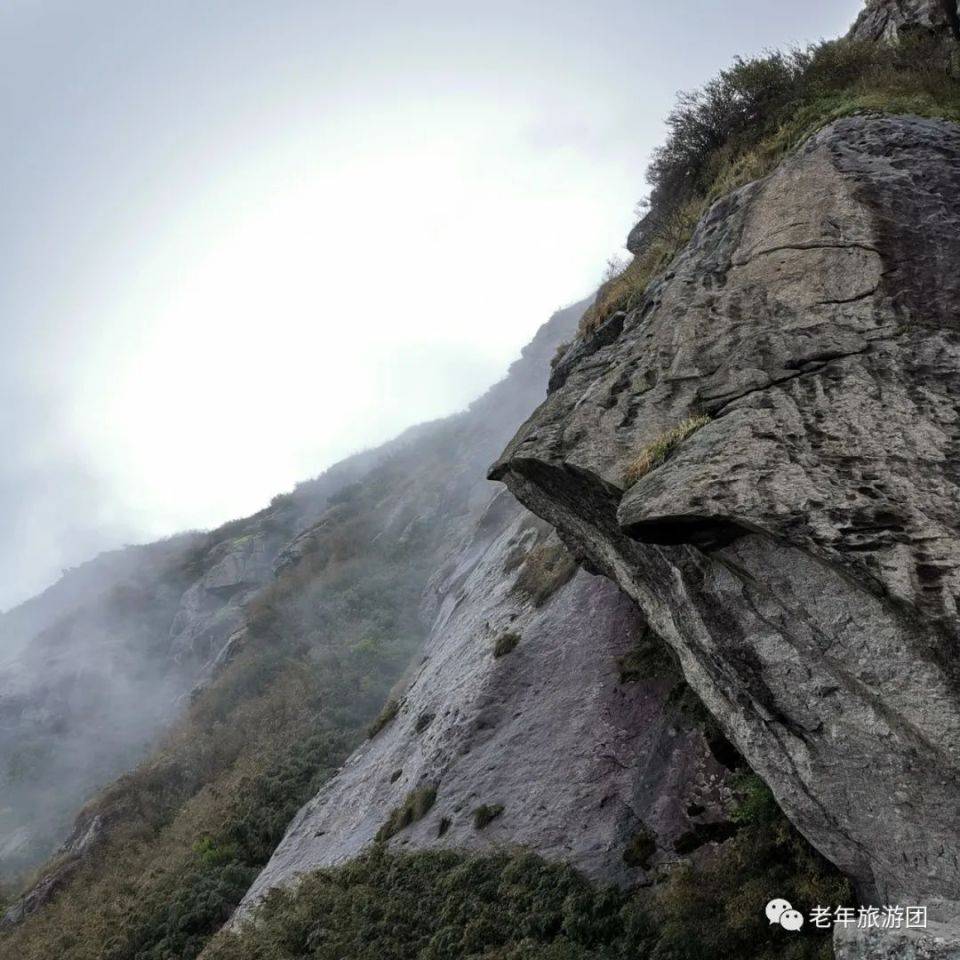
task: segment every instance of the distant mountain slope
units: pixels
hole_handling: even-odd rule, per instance
[[[242,624],[244,603],[271,578],[274,560],[291,538],[314,523],[329,495],[354,480],[390,451],[391,446],[354,456],[248,519],[232,522],[211,533],[187,533],[158,543],[112,551],[67,572],[47,591],[0,616],[0,879],[10,880],[45,857],[63,840],[81,803],[114,777],[139,762],[154,737],[181,712],[180,699],[207,674],[232,634]]]
[[[8,751],[29,740],[46,745],[53,759],[34,772],[17,797],[23,823],[30,825],[30,789],[43,796],[74,757],[97,761],[79,765],[88,778],[61,792],[47,839],[81,803],[83,790],[99,777],[101,783],[135,763],[149,737],[173,723],[172,731],[133,776],[124,778],[86,805],[66,846],[29,893],[8,912],[8,923],[18,923],[52,897],[66,902],[105,879],[107,858],[130,853],[129,830],[159,832],[155,854],[175,860],[170,877],[187,868],[191,846],[171,835],[190,817],[193,831],[214,833],[228,815],[215,804],[197,814],[211,790],[226,793],[245,767],[264,777],[313,728],[324,732],[328,762],[337,730],[349,739],[370,720],[422,640],[441,599],[426,587],[446,552],[481,521],[497,488],[484,480],[485,466],[544,392],[549,364],[558,344],[574,332],[584,304],[560,312],[543,327],[504,379],[463,413],[413,428],[386,446],[356,457],[275,501],[261,513],[175,545],[161,565],[120,571],[110,590],[88,608],[73,609],[31,642],[16,663],[24,679],[17,696],[9,699]],[[209,717],[233,716],[237,730],[250,723],[255,742],[223,755],[224,741]],[[297,683],[308,684],[288,720],[272,727],[277,697]],[[151,856],[145,847],[129,863],[147,864]],[[52,716],[59,709],[57,723],[39,723],[40,713]],[[241,854],[255,862],[261,846]],[[26,929],[16,934],[25,945],[32,937]],[[341,687],[336,676],[354,678]]]

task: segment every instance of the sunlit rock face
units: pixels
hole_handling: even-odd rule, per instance
[[[720,200],[703,219],[691,241],[634,312],[614,318],[617,328],[568,351],[554,378],[556,388],[518,433],[492,470],[528,508],[553,524],[574,552],[637,600],[650,624],[676,651],[687,679],[805,835],[855,881],[865,900],[887,903],[957,900],[960,883],[960,681],[956,603],[960,590],[960,476],[956,469],[960,420],[960,128],[945,122],[904,118],[850,118],[826,127],[769,177]],[[659,465],[638,476],[634,464],[647,445],[695,414],[710,418]]]
[[[434,790],[435,798],[426,815],[387,840],[397,850],[432,848],[489,849],[515,844],[554,860],[571,863],[593,879],[627,885],[651,881],[665,865],[728,836],[729,771],[715,755],[724,755],[705,730],[702,711],[631,600],[604,578],[578,572],[550,528],[521,508],[506,491],[492,491],[488,509],[449,554],[431,587],[439,605],[422,662],[404,693],[396,716],[349,760],[341,772],[300,813],[238,912],[241,917],[272,887],[292,883],[300,873],[350,860],[367,848],[412,791]],[[475,813],[481,806],[500,811],[489,824],[478,826]]]
[[[960,21],[956,0],[868,0],[866,7],[858,18],[850,32],[852,38],[860,40],[896,40],[912,30],[925,30],[960,38]]]

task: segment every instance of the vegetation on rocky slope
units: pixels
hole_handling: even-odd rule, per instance
[[[289,569],[251,605],[248,645],[194,704],[151,759],[99,797],[86,813],[111,825],[106,839],[74,866],[67,886],[46,907],[0,939],[0,952],[29,960],[58,957],[74,960],[163,960],[195,957],[231,913],[301,805],[360,742],[422,636],[414,611],[436,554],[416,530],[387,550],[369,525],[377,486],[357,485],[344,493],[307,556]],[[296,891],[273,891],[253,927],[219,937],[207,950],[214,960],[312,958],[478,958],[496,960],[646,957],[657,960],[829,957],[829,940],[809,928],[789,938],[766,922],[762,907],[774,892],[805,908],[851,902],[848,885],[788,824],[761,783],[747,777],[733,822],[737,831],[697,865],[679,865],[644,893],[596,888],[570,869],[521,852],[482,857],[448,851],[398,856],[378,848],[353,864],[312,874]],[[631,307],[684,241],[708,204],[731,189],[764,175],[806,135],[837,117],[867,110],[960,118],[960,83],[932,42],[916,36],[895,47],[840,41],[797,52],[737,62],[703,90],[683,98],[670,118],[671,136],[650,170],[653,191],[632,263],[605,284],[583,324],[589,332],[617,310]],[[538,602],[575,570],[567,555],[543,551],[517,579],[517,589]],[[399,822],[433,802],[425,793],[398,812]],[[632,662],[621,671],[626,683],[640,668]],[[390,722],[394,705],[374,725]]]
[[[359,741],[423,637],[417,614],[420,592],[433,564],[430,541],[413,536],[389,548],[374,542],[370,500],[385,490],[373,479],[362,494],[334,507],[306,555],[269,586],[248,606],[249,631],[244,649],[197,699],[149,760],[102,793],[83,813],[89,823],[98,817],[109,826],[103,839],[80,861],[47,864],[45,876],[67,866],[63,889],[47,905],[0,938],[0,953],[29,960],[54,957],[69,960],[190,960],[229,916],[271,854],[295,812],[337,768]]]
[[[689,239],[696,223],[712,202],[734,189],[766,175],[805,138],[834,119],[858,113],[910,114],[960,120],[960,74],[956,61],[935,38],[917,32],[895,45],[842,39],[787,53],[776,53],[752,59],[740,59],[702,89],[682,95],[668,119],[669,134],[647,171],[652,190],[648,202],[640,208],[643,218],[630,239],[636,257],[601,287],[594,304],[583,316],[581,331],[589,333],[617,311],[635,307],[647,286]]]
[[[769,925],[763,910],[773,891],[804,907],[850,902],[846,882],[794,832],[759,779],[744,777],[737,835],[721,846],[704,866],[678,869],[650,891],[627,891],[593,885],[568,866],[548,863],[526,851],[483,856],[441,850],[399,856],[381,849],[345,866],[312,873],[297,889],[271,891],[254,923],[218,937],[204,955],[212,960],[386,960],[616,960],[784,960],[818,960],[832,955],[828,934],[810,927],[797,936]]]
[[[232,661],[192,703],[145,763],[94,798],[78,820],[97,837],[78,858],[67,854],[47,864],[36,876],[53,882],[40,888],[51,897],[17,926],[0,930],[0,955],[35,960],[121,960],[194,957],[231,912],[273,850],[298,808],[359,744],[423,641],[422,604],[425,586],[450,546],[450,536],[473,522],[471,497],[484,485],[483,470],[540,393],[548,357],[559,334],[568,334],[583,307],[576,304],[543,327],[507,377],[463,414],[417,428],[383,448],[333,468],[328,475],[274,500],[273,508],[305,500],[316,526],[280,530],[282,572],[246,605],[247,628],[239,645],[230,642]],[[183,556],[177,576],[190,582],[206,573],[215,541],[243,535],[249,521],[237,521],[199,538]],[[18,890],[3,888],[3,899],[15,900]]]

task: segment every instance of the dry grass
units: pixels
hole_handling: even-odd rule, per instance
[[[629,310],[637,306],[650,281],[664,268],[672,255],[672,250],[664,243],[657,241],[628,263],[622,271],[605,282],[598,291],[595,301],[585,312],[580,322],[579,335],[586,336],[592,334],[615,313],[621,310]]]
[[[396,718],[401,704],[399,700],[391,697],[385,704],[380,713],[368,729],[368,739],[372,739],[382,730]]]
[[[708,416],[701,415],[688,418],[647,445],[628,467],[624,476],[624,484],[629,487],[633,485],[649,472],[662,464],[683,441],[710,421]]]
[[[554,537],[534,546],[526,556],[516,580],[514,589],[532,600],[535,606],[540,606],[573,577],[577,570],[577,564],[567,549]]]

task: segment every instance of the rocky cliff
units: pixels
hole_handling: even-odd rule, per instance
[[[5,924],[16,924],[69,883],[76,870],[142,802],[126,796],[122,781],[98,798],[97,790],[144,760],[147,768],[171,769],[170,756],[152,749],[162,731],[183,718],[190,703],[239,656],[270,641],[253,621],[264,617],[283,620],[275,629],[289,646],[312,649],[314,658],[328,657],[328,635],[344,647],[392,629],[405,657],[421,645],[424,628],[438,614],[440,591],[423,589],[451,544],[469,537],[484,523],[496,491],[482,479],[485,467],[544,393],[549,362],[560,342],[573,334],[585,303],[560,312],[542,328],[504,379],[462,414],[414,428],[379,448],[355,456],[274,501],[266,510],[213,531],[108,555],[70,573],[46,595],[4,616],[0,626],[20,650],[7,664],[8,683],[0,697],[0,752],[6,858],[0,862],[0,878],[7,881],[62,842],[55,861],[7,912]],[[180,769],[175,779],[191,781],[196,773]],[[85,799],[92,799],[69,827]]]
[[[549,530],[502,492],[495,493],[480,521],[447,556],[432,586],[440,603],[422,661],[388,725],[360,749],[332,782],[300,812],[274,856],[251,889],[239,914],[243,917],[270,888],[291,883],[302,873],[350,860],[381,838],[402,851],[431,847],[485,850],[517,845],[555,861],[571,863],[592,879],[626,885],[651,881],[664,865],[734,832],[726,815],[729,769],[717,758],[698,706],[633,604],[608,581],[576,570],[563,547]],[[425,791],[433,797],[428,814],[392,837],[384,828],[411,797]],[[482,809],[497,812],[488,825],[476,819]]]
[[[529,509],[548,520],[587,567],[604,573],[637,601],[653,628],[677,652],[685,676],[803,833],[851,878],[867,903],[955,901],[960,890],[960,697],[956,600],[960,581],[959,478],[955,468],[960,380],[958,277],[952,265],[960,262],[960,129],[950,123],[909,118],[850,118],[827,126],[769,176],[718,201],[697,227],[693,239],[637,307],[569,350],[554,376],[552,393],[519,432],[492,470]]]
[[[849,34],[853,39],[875,41],[895,41],[912,32],[929,31],[960,39],[960,21],[957,0],[868,0],[866,7],[859,16]]]
[[[243,522],[109,559],[71,575],[45,599],[0,619],[20,651],[10,669],[21,680],[0,702],[6,724],[0,759],[63,739],[73,762],[149,705],[88,770],[90,783],[135,760],[178,710],[191,712],[186,736],[84,810],[52,870],[7,914],[10,926],[47,901],[64,912],[28,918],[6,943],[30,956],[96,957],[108,936],[112,958],[195,956],[243,896],[236,920],[248,919],[265,898],[297,915],[265,914],[291,937],[278,955],[294,957],[335,942],[321,903],[283,901],[308,872],[319,889],[378,866],[406,885],[404,854],[441,847],[452,870],[462,852],[509,857],[519,848],[617,889],[596,894],[615,914],[603,936],[658,957],[779,955],[785,941],[767,935],[761,906],[799,876],[808,891],[850,894],[845,882],[787,827],[762,783],[739,768],[745,757],[801,833],[854,883],[861,904],[926,905],[932,922],[925,932],[836,929],[835,951],[842,960],[960,957],[960,630],[960,472],[960,126],[943,120],[872,112],[889,101],[955,118],[956,4],[931,0],[871,0],[844,44],[738,66],[686,109],[714,125],[715,155],[679,139],[659,159],[675,172],[654,195],[671,202],[630,239],[640,267],[578,326],[584,303],[554,316],[504,380],[463,414],[416,428],[386,447],[352,459]],[[565,957],[597,956],[575,908],[545,934]],[[69,765],[43,761],[16,789],[24,811]],[[473,957],[484,938],[459,914],[443,933]],[[135,844],[107,846],[114,827],[137,805],[151,809],[130,817]],[[363,741],[363,729],[411,652],[415,658]],[[258,753],[229,736],[235,720],[251,738],[268,729]],[[822,956],[808,929],[790,956]],[[361,890],[365,923],[379,923],[385,912]],[[686,243],[684,215],[706,210]],[[224,680],[252,652],[255,670]],[[315,734],[330,738],[304,760]],[[120,870],[110,858],[137,847]]]

